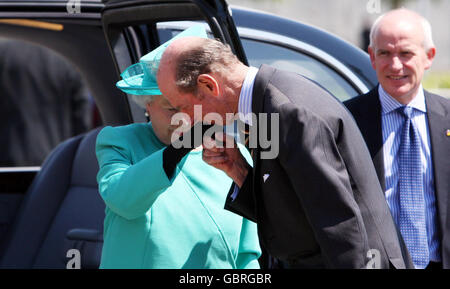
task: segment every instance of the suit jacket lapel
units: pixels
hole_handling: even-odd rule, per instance
[[[443,105],[439,103],[441,97],[425,91],[425,97],[431,146],[436,196],[439,219],[442,228],[447,223],[447,219],[449,202],[450,183],[449,179],[450,173],[450,137],[446,136],[446,131],[450,129],[449,118],[449,111],[446,111]]]
[[[252,95],[252,113],[256,114],[256,119],[258,123],[252,125],[259,125],[259,116],[258,114],[263,112],[264,106],[264,97],[267,86],[272,75],[275,71],[275,69],[269,66],[263,64],[260,68],[255,78],[255,80]],[[258,164],[259,150],[259,135],[258,138],[258,144],[257,148],[253,149],[252,157],[253,157],[254,170],[256,169]]]
[[[262,65],[259,70],[255,78],[252,94],[252,111],[256,116],[256,123],[251,124],[256,127],[259,123],[259,113],[263,112],[264,106],[264,97],[266,88],[269,82],[271,76],[275,70],[267,65]],[[259,172],[259,136],[257,132],[258,137],[257,146],[256,148],[251,148],[250,150],[253,161],[252,178],[252,191],[253,199],[255,202],[255,213],[257,220],[261,206],[261,198],[258,197],[258,194],[261,190],[260,185],[260,181],[261,175]]]
[[[378,86],[362,97],[365,97],[364,105],[358,115],[356,116],[361,132],[365,140],[372,158],[382,189],[385,191],[384,157],[383,154],[383,143],[381,119],[381,104],[379,100],[378,87]]]

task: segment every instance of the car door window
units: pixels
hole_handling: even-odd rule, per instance
[[[115,56],[118,62],[120,71],[124,71],[130,65],[139,61],[139,58],[143,56],[180,33],[184,30],[195,25],[203,25],[208,31],[209,27],[206,21],[184,21],[170,21],[150,22],[147,24],[129,26],[124,28],[119,41],[116,42],[115,47]],[[148,118],[144,116],[146,113],[143,103],[138,103],[139,96],[134,96],[130,94],[127,94],[131,112],[134,122],[146,122],[150,120],[151,116]],[[208,32],[208,37],[213,38],[212,34]],[[121,53],[117,52],[120,48]]]
[[[210,29],[206,21],[166,21],[157,23],[157,29],[159,38],[161,43],[163,43],[169,40],[186,29],[195,25],[203,25],[207,32],[209,38],[214,38],[210,31]]]
[[[279,69],[295,72],[305,76],[317,82],[339,99],[343,101],[352,97],[358,93],[347,80],[340,75],[333,69],[316,59],[301,52],[274,44],[247,38],[241,38],[242,43],[250,65],[258,68],[261,64],[267,64]]]
[[[0,39],[0,130],[1,134],[0,151],[0,167],[6,168],[11,167],[40,166],[46,157],[54,147],[66,139],[87,131],[100,124],[99,114],[84,81],[76,68],[59,55],[48,48],[17,40],[5,39]]]

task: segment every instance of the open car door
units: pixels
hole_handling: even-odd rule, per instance
[[[209,37],[220,39],[223,43],[227,43],[242,62],[247,64],[247,60],[228,6],[224,0],[186,0],[182,1],[176,0],[152,0],[142,1],[112,0],[105,3],[105,7],[102,11],[102,21],[103,29],[115,63],[118,77],[125,68],[134,63],[138,62],[139,58],[174,36],[180,30],[172,30],[164,29],[160,24],[167,23],[179,23],[184,21],[192,24],[203,23],[210,33]],[[133,101],[128,101],[134,122],[147,121],[142,111]]]
[[[171,21],[191,20],[206,21],[215,37],[220,39],[223,43],[228,43],[241,61],[247,63],[245,55],[234,23],[229,11],[227,3],[223,0],[188,0],[184,1],[172,0],[161,1],[159,0],[135,1],[121,0],[111,0],[106,3],[102,13],[102,21],[105,33],[109,43],[113,46],[121,32],[129,26],[145,25],[148,27],[154,27],[158,22]],[[156,31],[149,31],[150,34]]]

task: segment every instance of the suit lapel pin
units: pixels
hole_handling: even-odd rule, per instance
[[[446,136],[449,137],[450,137],[450,129],[447,129],[446,132]]]
[[[264,184],[270,175],[268,174],[264,174],[263,176]]]

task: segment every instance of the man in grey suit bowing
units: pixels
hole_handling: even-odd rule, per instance
[[[389,207],[412,257],[416,268],[450,268],[450,140],[450,100],[430,93],[424,90],[421,84],[424,71],[430,67],[436,52],[432,38],[431,27],[427,20],[416,13],[405,9],[397,9],[379,17],[372,27],[370,45],[368,49],[373,67],[376,71],[380,84],[370,92],[348,101],[345,103],[354,116],[368,146]]]
[[[382,192],[366,146],[354,121],[342,105],[333,97],[314,83],[296,74],[281,71],[263,65],[259,69],[242,64],[233,54],[229,48],[216,40],[188,37],[175,41],[169,45],[162,56],[158,73],[158,85],[161,91],[175,109],[187,114],[196,121],[201,120],[195,114],[194,105],[202,105],[202,118],[212,111],[228,121],[227,114],[241,113],[242,120],[253,126],[259,125],[258,133],[264,132],[267,136],[278,136],[277,155],[266,154],[270,149],[260,143],[261,137],[257,138],[257,145],[252,149],[253,167],[249,166],[236,147],[221,147],[212,142],[204,146],[203,159],[209,164],[226,172],[236,182],[230,192],[225,208],[257,222],[260,239],[267,252],[293,268],[390,268],[404,268],[410,266],[409,256],[401,242]],[[280,126],[274,126],[267,124],[278,118]],[[216,140],[227,140],[222,134],[216,133]],[[254,119],[243,116],[253,115]]]

